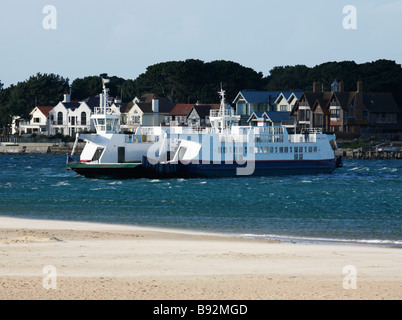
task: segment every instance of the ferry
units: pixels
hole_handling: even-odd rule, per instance
[[[102,78],[103,90],[100,96],[100,102],[99,107],[95,107],[94,111],[91,117],[95,127],[96,133],[92,134],[85,134],[77,133],[74,145],[71,154],[67,156],[66,168],[86,177],[91,178],[154,178],[158,176],[157,171],[141,166],[142,157],[146,155],[150,147],[163,138],[165,133],[161,127],[142,127],[138,128],[135,134],[126,134],[120,133],[120,114],[114,109],[112,109],[109,103],[109,89],[105,86],[110,80]],[[75,155],[78,141],[84,141],[85,145],[80,155]]]
[[[107,104],[108,90],[104,84],[100,107],[95,109],[93,119],[97,133],[89,135],[78,135],[76,140],[81,139],[87,142],[78,161],[73,159],[76,143],[73,149],[72,156],[68,156],[67,168],[87,177],[136,178],[185,178],[208,177],[231,177],[310,174],[330,173],[342,165],[342,158],[335,155],[336,145],[336,135],[328,135],[316,129],[290,134],[284,126],[239,126],[239,116],[235,114],[231,106],[225,103],[225,91],[221,89],[220,93],[221,103],[219,109],[211,110],[210,115],[211,127],[202,128],[194,127],[139,127],[135,134],[119,134],[119,115],[113,113]]]

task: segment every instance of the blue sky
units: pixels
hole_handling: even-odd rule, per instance
[[[215,60],[230,60],[268,75],[270,70],[276,66],[303,64],[311,67],[329,61],[353,60],[358,63],[369,62],[379,59],[390,59],[402,64],[402,0],[331,0],[278,1],[258,0],[146,0],[116,0],[112,1],[96,0],[1,0],[0,5],[0,81],[7,86],[25,80],[38,72],[59,74],[72,82],[75,78],[105,73],[133,80],[149,66],[161,62],[191,59],[199,59],[207,62]],[[55,30],[45,30],[41,22],[47,14],[42,13],[44,6],[51,4],[57,9],[57,26]],[[342,23],[346,15],[342,12],[345,5],[354,5],[357,11],[357,30],[345,30]]]

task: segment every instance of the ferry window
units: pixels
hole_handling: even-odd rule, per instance
[[[268,153],[268,147],[264,147],[264,153]]]
[[[283,153],[283,147],[280,147],[280,153]]]
[[[303,158],[303,154],[299,154],[299,160],[302,160]]]
[[[294,153],[298,153],[298,147],[294,147]]]
[[[298,160],[298,156],[300,156],[298,154],[294,154],[294,159],[297,160]]]
[[[307,153],[307,147],[305,147],[305,153]]]
[[[309,147],[309,152],[312,153],[312,147]]]
[[[292,153],[293,153],[293,147],[290,147],[290,148],[289,152]]]
[[[288,153],[288,147],[285,147],[285,153]]]
[[[318,150],[318,148],[316,147],[314,147],[314,152],[317,152]]]
[[[275,153],[278,153],[278,147],[275,147]]]
[[[273,147],[268,148],[270,149],[270,153],[273,153]]]
[[[247,154],[247,147],[244,147],[244,154]]]
[[[255,147],[254,150],[255,152],[253,153],[257,153],[255,154],[260,153],[258,151],[258,147]]]

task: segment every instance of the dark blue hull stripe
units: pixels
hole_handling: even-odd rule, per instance
[[[307,160],[289,161],[256,161],[255,163],[254,170],[251,169],[249,176],[261,176],[284,175],[309,174],[326,173],[330,173],[334,171],[336,167],[335,160],[332,159],[328,160],[315,160],[311,161]],[[189,177],[233,177],[238,176],[238,168],[245,168],[247,165],[229,164],[190,164],[183,166],[183,169]]]

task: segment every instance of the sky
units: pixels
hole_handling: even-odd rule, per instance
[[[330,61],[353,61],[363,63],[385,58],[402,64],[402,0],[306,0],[300,1],[276,0],[115,0],[0,0],[0,80],[5,87],[25,80],[37,73],[53,73],[69,79],[71,83],[74,79],[106,73],[127,79],[134,79],[146,71],[147,67],[161,62],[197,59],[207,62],[218,60],[233,61],[267,75],[273,67],[302,64],[311,67]],[[355,14],[349,10],[344,12],[344,8],[351,5],[355,8]],[[52,11],[46,10],[46,5],[52,5]]]

